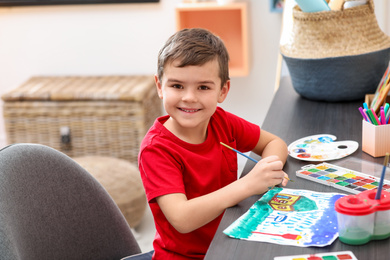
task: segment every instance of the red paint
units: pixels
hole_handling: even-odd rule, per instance
[[[369,179],[365,179],[360,181],[367,183],[371,183],[375,181],[376,180]]]
[[[307,260],[322,260],[322,258],[317,256],[311,255],[313,256],[308,257]]]
[[[279,236],[285,239],[298,240],[302,237],[299,235],[292,234],[286,233],[288,234],[275,234],[260,232],[253,231],[252,233],[259,234],[274,236]]]
[[[351,255],[347,254],[343,254],[341,255],[337,255],[338,259],[343,260],[353,259]]]
[[[389,189],[390,187],[390,185],[386,184],[384,184],[383,187],[385,189]]]

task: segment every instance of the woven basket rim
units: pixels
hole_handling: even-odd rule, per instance
[[[107,75],[101,76],[73,75],[51,76],[52,75],[33,76],[19,86],[9,91],[1,96],[2,100],[6,102],[19,101],[108,101],[136,101],[140,102],[145,99],[150,91],[155,91],[154,75],[141,74],[143,75]]]
[[[374,10],[374,4],[372,0],[368,0],[367,4],[339,11],[326,11],[311,13],[302,12],[298,5],[293,8],[293,22],[292,29],[289,33],[284,42],[281,42],[280,49],[282,54],[289,57],[306,59],[309,58],[322,58],[348,56],[356,55],[383,50],[390,47],[390,37],[381,30],[377,22]]]
[[[311,60],[320,61],[322,60],[339,59],[356,58],[360,56],[373,54],[374,53],[383,51],[388,50],[390,50],[390,46],[387,48],[378,50],[370,52],[362,53],[354,55],[335,56],[318,58],[311,58],[291,57],[282,53],[281,52],[282,57],[291,58],[295,59],[296,60],[300,60],[304,61]]]
[[[355,6],[357,7],[345,9],[341,11],[335,11],[333,10],[329,11],[324,11],[311,13],[308,17],[307,13],[303,12],[297,4],[293,9],[293,15],[296,20],[307,21],[315,21],[331,19],[337,17],[341,17],[347,15],[357,15],[363,13],[375,13],[374,4],[372,0],[368,0],[367,4],[363,5]]]

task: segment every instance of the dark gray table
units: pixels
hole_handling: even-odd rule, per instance
[[[365,173],[362,169],[372,166],[380,170],[383,165],[383,157],[375,158],[361,151],[362,118],[357,108],[362,105],[363,101],[329,103],[312,101],[300,97],[294,90],[289,77],[282,77],[280,86],[273,100],[264,122],[261,128],[279,136],[288,144],[303,137],[316,134],[331,134],[336,136],[338,140],[351,140],[359,142],[359,148],[354,154],[342,159],[328,162],[330,163]],[[359,260],[390,259],[390,239],[373,241],[361,246],[352,246],[344,244],[338,239],[328,247],[305,247],[287,246],[268,243],[247,241],[230,238],[221,232],[248,210],[260,196],[253,196],[226,210],[226,211],[205,258],[206,260],[217,259],[238,259],[243,260],[248,259],[273,260],[277,256],[322,253],[334,251],[352,251]],[[289,182],[286,188],[299,189],[304,189],[323,192],[335,192],[346,193],[334,188],[296,177],[295,172],[305,165],[311,163],[298,160],[289,156],[284,170],[294,182]],[[248,160],[243,170],[243,176],[252,169],[254,163]]]

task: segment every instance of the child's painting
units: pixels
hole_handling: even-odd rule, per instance
[[[346,195],[335,193],[323,193],[306,190],[297,190],[282,188],[277,188],[270,190],[265,194],[243,215],[223,231],[227,235],[234,238],[247,240],[305,247],[314,246],[321,247],[329,245],[338,237],[338,231],[337,218],[334,206],[336,200]]]

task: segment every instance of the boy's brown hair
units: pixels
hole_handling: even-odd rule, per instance
[[[229,79],[229,72],[228,68],[229,56],[228,52],[222,40],[217,36],[205,29],[197,28],[193,28],[191,29],[182,29],[170,37],[160,51],[158,55],[158,67],[157,71],[159,80],[161,80],[164,72],[165,65],[174,61],[180,61],[179,67],[183,67],[191,65],[196,66],[202,65],[217,58],[219,66],[219,78],[220,76],[222,87]]]

